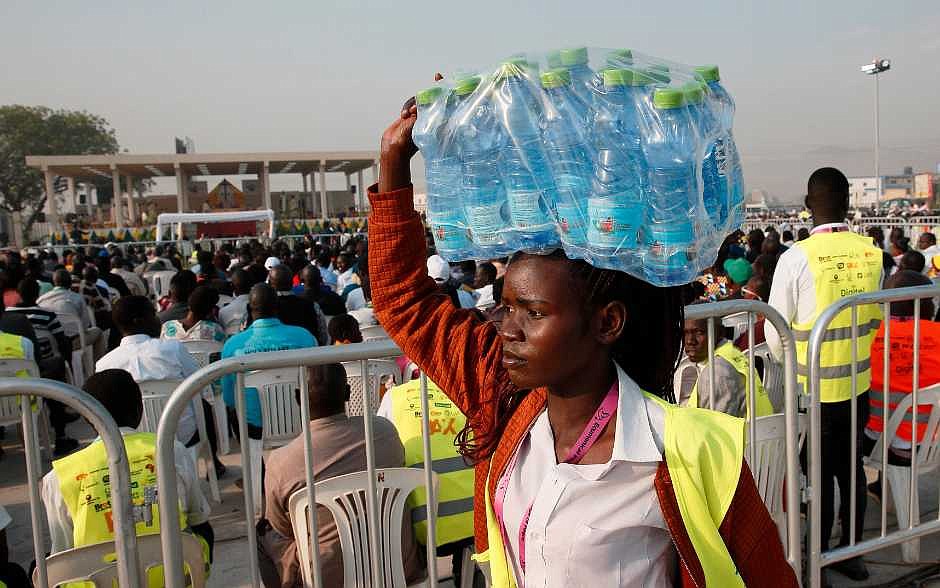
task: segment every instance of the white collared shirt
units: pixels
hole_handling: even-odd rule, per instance
[[[186,524],[190,527],[207,522],[211,512],[209,504],[201,489],[194,461],[190,452],[180,442],[174,442],[174,459],[177,476],[178,494],[182,509],[186,515]],[[56,472],[53,468],[42,478],[41,496],[45,511],[52,545],[51,553],[57,553],[74,547],[73,521],[62,496]],[[121,427],[120,431],[124,436],[138,431],[128,427]]]
[[[518,532],[523,514],[529,505],[533,505],[527,529],[525,587],[607,587],[672,586],[677,558],[654,487],[654,478],[663,456],[664,412],[656,403],[645,398],[637,385],[618,366],[619,400],[612,457],[607,464],[576,465],[556,462],[554,440],[546,409],[536,420],[520,447],[516,466],[511,475],[503,509],[509,542],[507,546],[516,578],[520,578]]]
[[[122,337],[119,346],[98,360],[95,366],[96,373],[108,369],[121,369],[127,371],[136,382],[171,380],[182,380],[199,370],[199,366],[178,339],[156,339],[143,334]],[[188,443],[196,431],[195,417],[190,403],[181,415],[177,431],[177,439],[183,443]]]
[[[242,294],[237,296],[228,304],[219,310],[219,321],[228,336],[239,332],[246,318],[248,310],[249,294]]]

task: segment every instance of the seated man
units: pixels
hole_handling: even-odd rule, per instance
[[[748,417],[749,408],[747,400],[749,371],[747,357],[724,337],[720,322],[716,319],[687,320],[684,326],[684,349],[686,356],[682,359],[674,377],[674,388],[676,400],[679,404],[711,409],[738,417]],[[765,416],[775,412],[755,368],[756,417]],[[711,386],[708,353],[707,320],[715,320],[715,362],[714,366],[715,386]]]
[[[63,328],[54,312],[35,306],[40,291],[38,283],[33,278],[23,278],[16,289],[21,301],[14,307],[7,309],[7,313],[24,315],[32,326],[38,341],[35,356],[41,377],[63,382],[67,381],[66,372],[69,368],[72,346],[65,336]],[[49,417],[55,433],[56,441],[55,455],[64,455],[78,446],[77,441],[66,436],[66,428],[69,418],[62,403],[49,401]]]
[[[891,303],[890,333],[889,416],[903,399],[913,392],[914,302],[909,300]],[[863,438],[863,450],[866,455],[870,454],[884,427],[884,392],[883,368],[885,344],[884,330],[885,326],[883,321],[871,346],[871,386],[869,396],[870,413]],[[929,298],[921,301],[919,331],[920,339],[919,390],[940,383],[940,324],[930,320],[933,315],[933,302]],[[902,421],[889,447],[889,463],[895,465],[910,466],[912,443],[911,409],[908,409],[907,417]],[[903,270],[888,278],[885,288],[900,288],[933,284],[931,280],[915,270]],[[918,443],[922,442],[931,410],[931,406],[919,406],[917,410],[918,418]]]
[[[273,267],[269,271],[268,283],[277,293],[277,317],[283,324],[296,326],[304,328],[317,339],[318,344],[325,345],[328,341],[327,324],[322,312],[317,304],[307,299],[296,296],[292,291],[292,271],[285,265],[281,264]],[[250,307],[247,320],[249,326],[252,322],[254,317]]]
[[[189,451],[176,442],[174,455],[181,512],[172,514],[168,521],[162,521],[158,511],[155,462],[156,434],[137,431],[143,415],[141,391],[129,373],[123,370],[111,369],[94,374],[85,382],[84,390],[101,403],[118,425],[124,438],[131,475],[131,491],[137,535],[158,534],[161,524],[180,524],[184,530],[194,533],[204,544],[204,557],[209,563],[215,535],[208,521],[210,512],[209,505],[201,489],[195,465]],[[53,461],[52,470],[43,477],[41,495],[46,514],[53,554],[72,548],[113,540],[107,455],[102,440],[96,439],[87,447],[64,458]]]
[[[432,467],[439,477],[438,501],[439,513],[435,537],[438,556],[451,556],[454,586],[460,586],[464,571],[461,566],[464,547],[472,547],[474,538],[473,515],[474,472],[472,466],[467,464],[457,450],[456,438],[466,423],[466,417],[437,385],[427,380],[428,406],[432,409],[429,421]],[[394,424],[404,449],[405,467],[424,468],[420,380],[412,380],[391,388],[383,397],[376,415],[389,419]],[[426,493],[413,492],[409,497],[408,504],[413,509],[412,520],[417,540],[422,546],[427,544],[427,505]],[[483,576],[480,572],[473,585],[483,586]],[[467,573],[472,573],[476,566],[471,566]]]
[[[3,305],[0,305],[0,339],[0,359],[12,359],[35,360],[35,335],[30,324],[25,318],[18,315],[12,316],[22,319],[23,325],[14,325],[18,327],[26,327],[22,329],[17,329],[18,333],[14,333],[9,327],[8,323],[20,321],[8,321],[3,310]],[[77,442],[71,440],[63,445],[61,453],[57,445],[57,454],[65,453],[77,447]],[[29,378],[28,372],[17,372],[17,377]],[[5,454],[0,445],[0,459]],[[29,333],[33,336],[28,337]]]
[[[232,335],[240,331],[247,317],[249,293],[253,284],[249,273],[241,269],[236,269],[231,275],[231,283],[234,299],[221,309],[218,314],[219,322],[227,335]]]
[[[366,470],[365,435],[362,417],[346,417],[345,406],[350,394],[344,369],[339,363],[310,368],[307,372],[311,423],[310,428],[313,445],[314,480],[319,481],[345,474]],[[288,507],[289,498],[295,492],[306,487],[303,436],[270,454],[264,479],[265,517],[257,526],[259,537],[259,558],[264,584],[268,586],[295,587],[303,584]],[[321,557],[324,586],[343,586],[343,569],[341,548],[334,520],[325,507],[318,507],[318,544]],[[376,468],[401,467],[404,463],[403,448],[393,425],[383,418],[376,418],[373,423]],[[422,565],[407,512],[402,531],[402,543],[405,575],[409,585],[422,577]]]
[[[169,305],[158,315],[162,324],[171,320],[182,320],[188,314],[188,299],[197,286],[196,275],[187,269],[178,273],[171,278],[169,292]]]
[[[181,380],[196,372],[200,368],[178,340],[160,339],[161,324],[156,315],[153,305],[145,296],[128,296],[120,299],[116,302],[113,313],[113,320],[122,337],[119,345],[96,363],[96,372],[112,369],[119,369],[129,372],[136,382],[158,380]],[[181,418],[177,432],[177,439],[188,446],[199,440],[193,410],[188,406]]]
[[[317,341],[308,330],[300,327],[283,324],[277,317],[278,296],[274,289],[265,284],[257,284],[251,288],[249,303],[250,310],[255,319],[247,329],[231,337],[223,347],[222,358],[236,357],[253,353],[305,348],[317,346]],[[260,401],[257,390],[253,388],[245,388],[246,410],[249,438],[254,439],[261,439],[262,418]],[[237,435],[238,427],[235,411],[235,374],[223,376],[222,383],[224,400],[230,411],[230,420]]]
[[[37,298],[37,303],[40,307],[54,312],[58,315],[69,315],[79,319],[81,328],[84,329],[85,342],[94,346],[96,359],[106,352],[105,340],[101,337],[101,329],[92,325],[91,318],[87,310],[87,305],[83,296],[71,290],[72,279],[67,270],[59,269],[53,275],[53,290]],[[73,321],[63,322],[63,328],[66,336],[72,340],[72,349],[76,349],[80,343],[78,330],[79,326]]]
[[[110,259],[111,273],[123,279],[129,291],[130,295],[135,295],[146,296],[148,293],[148,288],[146,282],[138,275],[130,270],[131,262],[120,255],[116,255]]]

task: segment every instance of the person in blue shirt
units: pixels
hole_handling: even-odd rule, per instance
[[[277,292],[266,284],[257,284],[250,289],[249,304],[254,321],[247,329],[231,337],[225,344],[222,351],[222,358],[235,357],[254,353],[316,347],[318,342],[306,328],[282,324],[276,317],[278,307]],[[256,389],[245,387],[246,415],[249,437],[253,439],[260,439],[262,430],[262,417],[260,400]],[[230,414],[230,420],[237,429],[237,419],[234,414],[235,400],[235,374],[222,377],[223,397]]]

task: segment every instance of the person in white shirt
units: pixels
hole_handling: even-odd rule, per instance
[[[350,253],[344,252],[339,255],[336,262],[337,276],[335,290],[338,294],[342,295],[346,287],[354,283],[353,258]]]
[[[917,244],[917,249],[923,254],[925,261],[925,268],[924,273],[928,272],[932,266],[933,257],[940,255],[940,246],[937,245],[937,236],[932,232],[924,232],[918,237]]]
[[[497,269],[492,263],[487,262],[477,265],[474,283],[475,290],[474,295],[476,301],[475,306],[480,309],[485,310],[495,306],[495,300],[493,291],[494,285],[497,279]]]
[[[251,275],[242,269],[236,269],[231,275],[231,283],[235,297],[232,301],[219,311],[219,321],[227,335],[232,335],[241,331],[246,319],[248,312],[249,293],[253,285]]]
[[[427,270],[428,274],[442,290],[453,298],[456,298],[455,302],[459,302],[458,306],[461,308],[474,308],[476,305],[476,300],[472,294],[462,288],[455,288],[447,282],[451,276],[450,265],[439,255],[435,254],[427,258]]]
[[[122,435],[129,435],[137,432],[143,413],[141,390],[128,372],[121,370],[113,369],[97,373],[90,377],[83,387],[84,391],[100,402],[115,420]],[[187,529],[203,538],[209,546],[211,554],[214,536],[209,520],[210,506],[202,491],[193,458],[180,442],[175,442],[174,447],[174,458],[181,512],[184,516]],[[73,548],[75,544],[75,530],[70,512],[63,497],[56,469],[52,468],[42,479],[41,495],[46,515],[53,554]]]
[[[131,296],[122,298],[115,304],[113,315],[116,325],[122,336],[119,346],[96,362],[96,372],[112,369],[121,369],[130,373],[136,382],[169,380],[181,380],[198,371],[199,367],[178,339],[160,339],[161,324],[150,301],[145,297]],[[196,424],[192,408],[188,407],[182,416],[177,431],[177,439],[189,446],[196,442]]]
[[[85,344],[94,345],[94,357],[101,357],[107,350],[106,341],[101,336],[102,331],[97,326],[93,326],[84,296],[71,290],[72,278],[67,270],[62,269],[56,271],[53,275],[54,289],[36,299],[38,306],[56,313],[60,319],[66,336],[72,340],[72,348],[76,350],[80,344],[78,328],[84,329]],[[73,317],[78,321],[68,319],[62,320],[62,316]]]
[[[149,292],[146,282],[138,275],[129,269],[130,262],[119,256],[111,257],[111,273],[118,276],[123,279],[128,289],[132,295],[139,295],[146,296]]]

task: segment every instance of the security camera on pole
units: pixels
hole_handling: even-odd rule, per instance
[[[874,155],[876,182],[877,187],[876,204],[880,208],[882,197],[882,178],[880,172],[879,154],[880,146],[879,99],[879,74],[888,71],[891,66],[891,62],[887,59],[875,58],[871,63],[861,66],[861,71],[866,74],[874,76],[875,82],[875,100],[874,104],[875,124]]]

